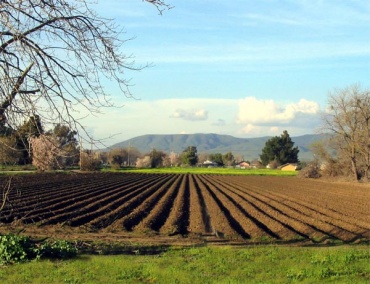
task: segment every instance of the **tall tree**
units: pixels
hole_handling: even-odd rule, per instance
[[[288,163],[298,163],[298,155],[299,151],[298,147],[294,147],[294,143],[291,139],[286,129],[281,136],[276,136],[266,141],[265,145],[260,156],[263,165],[265,166],[271,162],[275,161],[278,165],[282,165]]]
[[[198,162],[197,149],[195,146],[189,146],[181,153],[180,158],[182,164],[187,165],[194,166]]]
[[[369,179],[370,163],[370,90],[362,90],[357,84],[346,88],[337,90],[329,95],[329,109],[323,118],[324,123],[323,127],[323,131],[333,134],[331,141],[331,146],[335,151],[344,168],[348,163],[354,179],[359,180],[364,177]]]
[[[79,153],[78,142],[76,136],[78,131],[71,130],[68,125],[57,124],[52,131],[48,131],[48,135],[55,137],[57,142],[59,146],[63,151],[64,156],[62,160],[62,166],[68,166],[77,165],[79,161]]]
[[[77,135],[77,131],[73,130],[72,131],[68,125],[56,124],[53,130],[48,132],[48,133],[57,137],[61,145],[64,146],[72,144],[77,144],[78,142],[76,137],[75,136]]]
[[[92,2],[85,0],[55,0],[51,1],[29,0],[9,0],[0,2],[0,125],[15,129],[17,124],[27,117],[39,115],[47,123],[59,121],[70,126],[71,129],[78,129],[78,125],[82,127],[74,114],[75,105],[83,107],[90,112],[98,112],[102,106],[112,106],[107,93],[102,83],[104,77],[109,81],[114,81],[126,97],[132,97],[126,72],[132,70],[139,70],[146,66],[136,66],[130,56],[124,55],[121,51],[121,47],[127,40],[122,39],[122,30],[111,20],[99,16],[92,8]],[[172,8],[162,0],[145,0],[156,7],[160,13],[166,8]]]
[[[19,127],[11,133],[16,136],[17,142],[17,147],[22,153],[22,157],[20,161],[21,164],[31,164],[32,160],[31,137],[32,138],[38,137],[44,133],[44,128],[43,128],[40,116],[36,115],[32,116]]]
[[[162,151],[157,150],[153,148],[149,155],[151,159],[151,168],[155,168],[162,167],[163,165],[163,159],[168,155]]]

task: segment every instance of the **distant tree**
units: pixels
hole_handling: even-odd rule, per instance
[[[136,163],[136,167],[141,168],[150,168],[151,166],[151,160],[150,156],[147,155],[142,158],[137,158]]]
[[[126,149],[122,148],[117,148],[110,150],[108,154],[108,161],[113,167],[117,168],[121,167],[124,162],[125,161],[126,161],[128,157],[128,153]]]
[[[174,167],[179,165],[179,157],[177,153],[173,152],[172,151],[169,155],[165,155],[162,159],[162,165],[165,167]]]
[[[20,126],[17,130],[18,135],[19,135],[26,138],[29,137],[37,137],[44,133],[44,128],[43,128],[40,116],[36,115],[35,116],[31,116],[28,120],[24,122],[24,124]]]
[[[66,167],[67,166],[77,165],[80,157],[77,140],[75,136],[78,132],[70,130],[69,126],[58,124],[52,130],[48,131],[44,134],[38,134],[40,133],[36,128],[34,133],[30,130],[31,136],[27,138],[30,141],[32,157],[32,163],[40,170],[53,170]],[[41,126],[37,126],[39,129]]]
[[[62,160],[63,154],[59,142],[55,136],[47,135],[43,134],[38,137],[31,137],[30,140],[33,156],[32,163],[37,169],[41,171],[50,170],[54,170],[62,168]]]
[[[21,151],[17,148],[17,141],[15,136],[0,136],[0,164],[11,165],[18,164],[20,159],[21,159],[22,155]]]
[[[100,154],[99,152],[95,152],[91,150],[84,150],[81,154],[80,152],[81,157],[80,158],[80,167],[81,171],[99,171],[101,167],[101,163]]]
[[[253,159],[250,163],[250,164],[252,167],[260,169],[261,168],[265,167],[262,163],[260,159]]]
[[[53,136],[58,140],[59,146],[63,151],[63,157],[62,162],[63,166],[70,166],[77,165],[79,161],[79,151],[77,137],[76,139],[77,132],[70,129],[68,125],[57,124],[53,130],[47,132],[47,134]]]
[[[75,136],[77,135],[77,131],[74,131],[70,129],[68,125],[56,124],[56,125],[52,131],[48,131],[47,133],[51,135],[54,135],[59,141],[62,146],[72,144],[76,145],[77,143],[78,142],[76,137]]]
[[[222,156],[223,164],[227,166],[234,166],[235,164],[235,160],[234,155],[230,152],[227,153]]]
[[[111,159],[111,163],[113,167],[120,168],[122,165],[124,161],[124,159],[122,155],[113,155]]]
[[[244,161],[244,156],[240,154],[236,154],[234,157],[235,163],[239,163],[243,161]]]
[[[210,159],[209,157],[209,153],[203,152],[199,153],[198,154],[198,163],[202,163],[205,162],[205,161]]]
[[[216,163],[220,166],[223,166],[224,164],[223,160],[222,155],[221,153],[213,153],[215,154],[211,154],[210,153],[209,158],[212,162]]]
[[[194,146],[188,146],[181,154],[180,159],[182,164],[184,165],[188,165],[193,166],[197,164],[198,160],[197,152],[197,148]]]
[[[13,135],[15,135],[17,139],[17,148],[22,152],[22,156],[20,162],[22,164],[28,164],[32,162],[32,156],[30,139],[35,137],[39,137],[40,135],[44,134],[44,129],[42,125],[41,118],[37,115],[32,116],[19,127],[13,131]]]
[[[176,152],[171,152],[169,156],[171,162],[171,166],[179,166],[180,162],[179,158],[179,154],[175,153]]]
[[[104,151],[101,151],[99,152],[101,161],[103,164],[108,164],[108,157],[109,159],[108,154],[108,152]]]
[[[294,143],[291,139],[286,129],[280,137],[276,136],[266,141],[265,145],[260,156],[263,165],[267,166],[270,162],[275,161],[278,165],[282,165],[288,163],[298,163],[298,155],[299,151],[298,147],[293,147]]]
[[[155,168],[162,167],[163,160],[167,155],[163,151],[159,151],[153,148],[149,155],[151,159],[151,168]]]

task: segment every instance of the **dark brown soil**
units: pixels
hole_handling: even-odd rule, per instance
[[[13,177],[7,203],[0,216],[0,233],[23,231],[32,236],[99,241],[108,241],[153,244],[200,244],[205,242],[233,244],[270,243],[309,243],[313,244],[370,242],[370,186],[362,184],[338,183],[289,177],[197,175],[187,174],[180,175],[170,174],[130,174],[96,173],[92,174],[48,174]],[[2,176],[0,180],[2,187],[6,182],[6,177]]]

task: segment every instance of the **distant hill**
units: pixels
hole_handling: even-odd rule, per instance
[[[266,141],[272,137],[248,138],[237,138],[229,135],[209,134],[202,134],[177,134],[167,135],[151,134],[140,136],[115,144],[110,147],[111,149],[120,148],[134,147],[143,153],[149,152],[154,148],[168,153],[172,151],[179,153],[189,146],[196,146],[199,153],[203,152],[212,153],[223,153],[231,152],[235,155],[242,155],[247,160],[251,160],[259,157]],[[291,137],[295,145],[299,147],[299,160],[311,160],[313,156],[309,149],[309,145],[314,142],[322,139],[323,135],[312,134],[294,137]]]

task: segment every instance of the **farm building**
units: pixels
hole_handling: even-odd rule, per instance
[[[200,165],[203,167],[217,167],[218,165],[217,163],[212,161],[207,160],[205,161]]]
[[[243,161],[239,163],[238,162],[237,167],[243,168],[242,169],[246,168],[250,168],[250,163],[245,161]]]
[[[290,163],[286,163],[288,164],[285,164],[279,167],[280,170],[285,171],[295,171],[297,168],[297,164]]]

